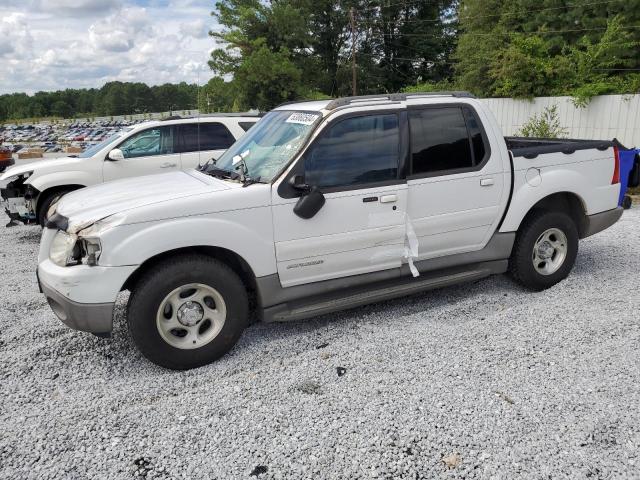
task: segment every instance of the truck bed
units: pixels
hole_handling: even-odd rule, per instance
[[[603,151],[615,146],[624,149],[617,139],[609,140],[556,139],[537,138],[521,137],[505,137],[507,147],[512,153],[514,157],[536,158],[539,154],[555,153],[559,152],[567,154],[571,154],[578,150],[593,149],[597,149]]]

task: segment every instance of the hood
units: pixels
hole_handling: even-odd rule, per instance
[[[88,159],[82,159],[75,157],[61,157],[53,159],[45,160],[40,160],[26,164],[16,165],[9,168],[0,176],[0,181],[4,180],[15,175],[20,175],[25,173],[48,168],[54,170],[61,166],[80,161],[86,160]]]
[[[228,183],[194,171],[189,173],[181,171],[163,173],[120,180],[85,188],[69,193],[61,199],[56,208],[56,212],[68,219],[68,231],[78,231],[110,215],[145,206],[210,192],[232,188]]]

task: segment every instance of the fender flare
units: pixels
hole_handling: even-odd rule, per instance
[[[513,193],[512,199],[505,217],[500,228],[499,232],[513,232],[518,230],[522,222],[531,209],[542,200],[555,194],[567,194],[575,196],[579,200],[584,214],[587,214],[587,206],[585,199],[588,195],[589,182],[578,172],[566,169],[543,170],[541,171],[542,183],[538,186],[532,186],[525,181],[521,181],[519,186]],[[519,171],[515,174],[525,175],[526,171]]]

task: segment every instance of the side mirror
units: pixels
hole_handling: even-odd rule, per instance
[[[125,159],[124,155],[121,149],[115,148],[117,149],[113,149],[107,154],[107,159],[111,161],[120,161]]]
[[[295,175],[295,176],[289,178],[289,185],[296,190],[304,192],[309,192],[311,189],[309,185],[305,183],[305,179],[303,175]]]
[[[312,187],[308,194],[306,194],[300,197],[293,210],[296,215],[304,219],[309,219],[316,215],[325,204],[325,198],[321,191],[316,187]]]

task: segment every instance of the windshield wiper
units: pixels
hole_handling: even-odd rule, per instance
[[[228,178],[232,180],[239,180],[240,176],[238,173],[230,171],[217,167],[213,166],[209,166],[206,170],[200,170],[204,173],[208,175],[223,179]]]
[[[259,183],[263,183],[265,182],[261,182],[261,177],[257,177],[254,179],[249,177],[245,177],[245,180],[241,183],[243,183],[243,187],[245,187],[249,186],[253,184]]]

